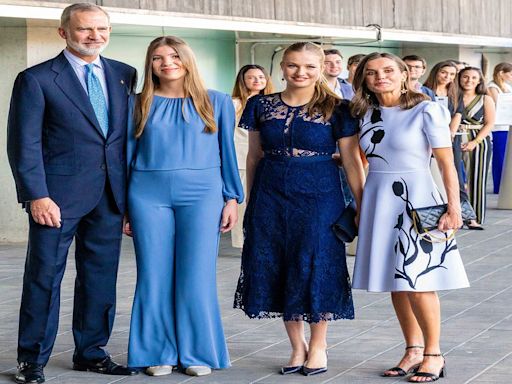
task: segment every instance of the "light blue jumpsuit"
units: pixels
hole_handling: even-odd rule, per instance
[[[204,132],[204,123],[196,112],[191,99],[154,97],[145,130],[137,141],[134,137],[134,123],[131,117],[128,131],[127,160],[129,169],[128,212],[132,230],[137,262],[137,282],[132,312],[127,365],[134,367],[181,364],[185,368],[196,364],[218,369],[229,367],[230,363],[222,326],[216,290],[216,260],[218,252],[220,222],[224,201],[231,199],[243,201],[243,191],[238,172],[233,137],[235,114],[231,99],[228,95],[213,91],[208,91],[213,107],[218,130],[212,134]],[[131,100],[130,113],[132,113],[134,100]]]

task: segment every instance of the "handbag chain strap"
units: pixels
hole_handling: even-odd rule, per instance
[[[432,234],[433,233],[428,230],[424,230],[423,232],[420,232],[417,225],[417,221],[419,221],[418,214],[414,211],[413,210],[412,215],[412,216],[414,228],[416,232],[420,237],[422,239],[431,243],[442,243],[447,242],[454,238],[455,235],[458,230],[458,228],[453,230],[451,234],[447,237],[439,237]],[[432,241],[435,240],[437,241]]]

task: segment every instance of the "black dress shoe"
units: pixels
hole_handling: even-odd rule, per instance
[[[80,371],[88,371],[111,375],[120,375],[129,376],[138,374],[138,370],[123,366],[116,363],[112,360],[110,356],[106,356],[104,359],[98,360],[92,360],[78,361],[73,363],[73,370]]]
[[[21,362],[18,367],[17,372],[15,376],[15,382],[19,384],[32,384],[43,383],[45,382],[45,378],[43,370],[43,365],[34,363]]]

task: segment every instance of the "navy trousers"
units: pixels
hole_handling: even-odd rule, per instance
[[[23,283],[23,289],[20,313],[18,348],[18,362],[31,362],[45,365],[49,358],[57,335],[60,301],[60,287],[65,269],[68,250],[74,238],[75,244],[76,271],[73,318],[73,333],[75,344],[74,361],[101,359],[107,355],[103,348],[107,343],[112,329],[115,312],[115,303],[116,281],[122,233],[122,214],[117,210],[108,182],[103,194],[95,208],[83,217],[62,219],[61,228],[55,228],[36,224],[29,213],[29,238]]]

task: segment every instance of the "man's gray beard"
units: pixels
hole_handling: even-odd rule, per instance
[[[101,47],[92,49],[93,48],[86,48],[75,42],[70,39],[66,40],[68,46],[77,52],[84,56],[96,56],[98,55],[106,48],[107,44],[105,42]]]

